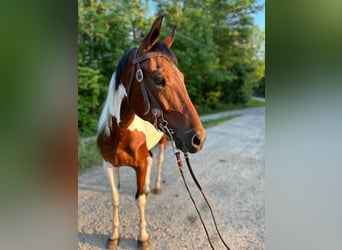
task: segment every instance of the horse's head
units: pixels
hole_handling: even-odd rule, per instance
[[[126,87],[130,105],[134,112],[143,119],[148,121],[160,127],[161,122],[166,121],[169,129],[175,132],[174,136],[177,147],[184,152],[194,153],[199,151],[202,147],[205,140],[205,132],[198,115],[190,99],[185,86],[183,73],[177,68],[177,60],[170,48],[174,40],[175,33],[175,29],[162,41],[158,41],[161,30],[163,16],[159,16],[154,22],[150,31],[133,55],[132,64],[127,66],[131,67],[130,83]]]

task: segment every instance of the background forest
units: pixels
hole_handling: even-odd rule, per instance
[[[95,134],[97,121],[105,99],[110,78],[117,64],[126,51],[137,46],[147,33],[156,16],[160,14],[166,14],[163,24],[162,38],[168,34],[173,26],[177,25],[176,38],[172,48],[178,58],[179,66],[185,77],[185,82],[190,96],[199,112],[207,112],[226,104],[243,105],[247,103],[253,95],[264,96],[265,83],[264,46],[264,31],[253,23],[253,14],[263,8],[254,0],[225,1],[221,0],[191,0],[187,1],[167,0],[150,1],[132,0],[78,0],[78,124],[80,136],[90,136]]]

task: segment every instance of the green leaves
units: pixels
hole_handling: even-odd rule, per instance
[[[244,104],[250,99],[253,88],[257,86],[264,73],[264,57],[259,54],[264,42],[264,34],[252,24],[252,15],[258,8],[256,1],[242,0],[234,3],[222,0],[174,1],[158,1],[158,13],[168,12],[166,25],[170,30],[173,25],[178,24],[176,38],[173,49],[179,60],[180,68],[184,73],[189,94],[196,106],[201,105],[212,107],[217,103],[221,102],[225,103]],[[235,20],[228,20],[229,14],[234,14]]]
[[[103,1],[99,2],[82,0],[78,2],[79,9],[78,18],[78,69],[79,73],[78,114],[78,120],[79,132],[83,135],[93,135],[96,131],[96,124],[101,111],[102,105],[107,93],[108,84],[116,65],[122,56],[130,47],[129,37],[130,31],[128,17],[123,21],[122,12],[124,8],[124,3],[119,2],[114,4],[112,1]]]
[[[99,104],[100,86],[99,81],[101,76],[99,70],[95,70],[91,68],[79,66],[78,71],[78,80],[79,84],[78,89],[78,124],[79,132],[84,135],[92,135],[96,129],[98,113]]]

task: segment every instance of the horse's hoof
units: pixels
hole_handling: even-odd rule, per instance
[[[158,195],[161,194],[161,189],[160,188],[156,188],[153,190],[154,194]]]
[[[148,191],[146,193],[145,191],[145,196],[148,197],[149,197],[151,193],[152,192]]]
[[[150,247],[150,242],[149,237],[147,240],[143,241],[138,240],[138,249],[144,250],[148,250]]]
[[[106,248],[111,250],[112,249],[116,248],[119,244],[119,237],[118,239],[114,239],[108,238]]]

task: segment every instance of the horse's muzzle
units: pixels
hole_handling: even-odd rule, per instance
[[[201,150],[203,146],[205,139],[206,138],[204,129],[199,129],[201,130],[191,130],[186,133],[182,138],[177,138],[175,141],[177,147],[184,152],[195,153]]]

